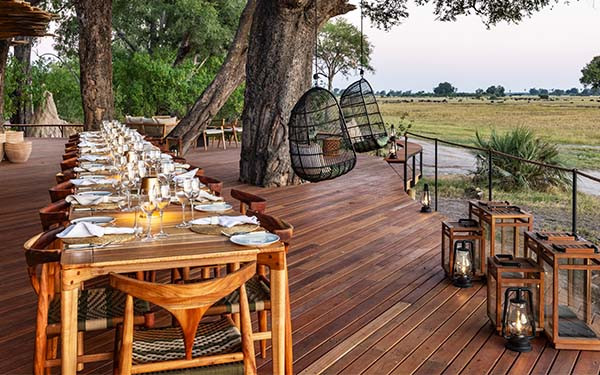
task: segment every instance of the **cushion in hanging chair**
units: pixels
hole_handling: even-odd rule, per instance
[[[292,162],[294,165],[301,166],[305,174],[317,176],[322,173],[329,173],[329,169],[324,171],[322,166],[325,165],[322,148],[319,143],[307,144],[298,144],[294,141],[290,142]]]

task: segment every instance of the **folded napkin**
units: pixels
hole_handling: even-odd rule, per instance
[[[174,167],[177,169],[186,169],[186,170],[191,167],[190,166],[189,164],[174,163]]]
[[[91,206],[100,204],[105,203],[115,203],[122,199],[120,197],[102,196],[95,195],[89,194],[84,195],[78,194],[74,195],[70,195],[65,198],[66,201],[70,203],[76,203],[83,206]]]
[[[83,155],[79,157],[79,160],[84,161],[92,161],[105,160],[109,160],[109,156],[105,155],[92,155],[86,154],[88,155]]]
[[[76,172],[98,172],[107,170],[111,170],[112,168],[103,165],[101,166],[75,167],[73,170]]]
[[[135,234],[134,228],[124,227],[104,227],[94,224],[86,222],[80,222],[73,225],[71,225],[56,236],[59,238],[72,238],[95,237],[101,237],[105,235],[116,234]]]
[[[259,225],[258,219],[254,216],[251,217],[243,215],[239,216],[215,216],[204,218],[196,219],[190,222],[191,224],[196,225],[217,225],[225,227],[230,228],[237,225],[246,224],[252,224]]]
[[[195,177],[196,173],[200,169],[196,168],[192,170],[175,176],[174,179],[175,181],[180,180],[188,178],[192,178]]]
[[[71,179],[70,182],[74,184],[76,186],[83,186],[102,185],[109,185],[113,183],[114,179],[105,179],[85,178],[80,178],[76,179]]]
[[[200,189],[198,199],[203,198],[214,202],[223,201],[223,198],[211,194],[206,191]]]
[[[99,143],[86,140],[84,140],[78,143],[78,147],[82,148],[83,147],[93,147],[104,146],[104,144],[103,143]]]

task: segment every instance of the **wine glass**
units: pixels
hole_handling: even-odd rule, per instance
[[[184,179],[177,182],[176,185],[177,186],[176,191],[176,196],[182,207],[182,222],[175,227],[179,228],[188,228],[192,225],[190,223],[186,222],[185,217],[185,205],[188,200],[188,195],[191,190],[191,179]]]
[[[153,237],[151,233],[151,228],[152,214],[157,210],[156,193],[154,188],[147,194],[139,194],[139,206],[142,212],[146,213],[147,219],[147,223],[148,227],[147,229],[146,236],[141,240],[145,242],[149,241],[153,241]]]
[[[188,197],[190,201],[191,209],[191,214],[192,222],[194,219],[194,203],[196,198],[198,198],[200,191],[200,182],[198,178],[193,178],[191,181],[191,190],[189,193]]]
[[[160,193],[156,196],[157,207],[159,211],[160,217],[160,232],[154,236],[159,239],[168,237],[168,235],[163,229],[163,219],[164,209],[170,204],[171,196],[170,186],[169,186],[168,182],[165,184],[160,184]]]

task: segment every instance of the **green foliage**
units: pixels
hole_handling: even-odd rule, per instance
[[[580,79],[581,83],[586,86],[591,86],[592,88],[597,90],[600,89],[600,56],[597,56],[592,59],[593,60],[589,63],[581,70],[582,76]]]
[[[448,82],[441,82],[443,83],[439,83],[437,87],[433,89],[435,95],[451,95],[455,93],[456,93],[457,89],[454,87]]]
[[[492,175],[495,184],[499,184],[505,189],[528,189],[547,190],[553,187],[565,187],[568,181],[564,173],[553,168],[545,167],[519,161],[509,157],[494,155],[492,159]],[[476,131],[475,144],[479,148],[489,149],[522,158],[556,166],[562,166],[559,156],[559,150],[557,146],[537,138],[530,129],[523,127],[518,127],[502,134],[498,134],[494,129],[491,133],[489,139],[485,139]],[[488,152],[475,151],[478,165],[475,174],[475,178],[481,180],[487,179],[488,173]]]
[[[370,64],[373,47],[370,43],[367,37],[363,37],[363,57],[362,61],[360,60],[361,54],[361,37],[360,30],[343,18],[339,18],[334,21],[328,22],[319,33],[317,52],[319,73],[323,74],[328,78],[330,91],[332,88],[333,77],[339,73],[345,76],[349,75],[352,70],[355,70],[362,66],[365,70],[372,71],[374,70]]]
[[[491,86],[486,89],[486,94],[498,97],[502,97],[505,96],[505,89],[503,86],[499,85],[495,86]]]

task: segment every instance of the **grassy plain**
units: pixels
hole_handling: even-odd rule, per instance
[[[600,169],[600,97],[552,97],[548,100],[543,100],[536,97],[517,97],[494,100],[471,98],[380,98],[379,102],[385,122],[398,123],[403,113],[408,113],[407,119],[413,123],[411,130],[416,133],[465,144],[472,144],[476,130],[487,136],[493,128],[501,132],[519,126],[526,126],[534,130],[536,134],[548,141],[560,145],[566,165],[583,169]]]

